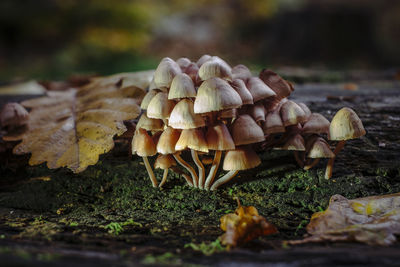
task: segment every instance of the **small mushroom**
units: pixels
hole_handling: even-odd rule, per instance
[[[236,176],[239,171],[248,169],[253,168],[261,164],[261,160],[258,156],[250,146],[235,147],[237,148],[235,150],[231,150],[226,153],[223,165],[224,170],[229,171],[224,176],[220,178],[211,186],[210,190],[216,190],[220,186],[226,183]]]
[[[318,113],[312,113],[307,122],[305,122],[302,128],[302,132],[305,133],[323,134],[327,134],[329,131],[330,122],[322,115]]]
[[[263,69],[260,73],[259,78],[266,84],[276,93],[276,97],[278,101],[289,96],[294,90],[292,85],[288,82],[279,76],[279,75],[272,71],[267,69]]]
[[[163,176],[161,181],[159,185],[160,188],[164,185],[167,179],[168,173],[169,168],[172,166],[176,166],[176,162],[173,157],[169,154],[170,155],[159,155],[156,159],[154,166],[154,168],[158,168],[163,169]]]
[[[247,114],[243,114],[238,117],[230,127],[230,131],[235,145],[237,146],[261,142],[265,140],[264,134],[262,128],[255,122],[251,116]]]
[[[307,139],[306,144],[306,149],[308,152],[307,157],[313,159],[314,159],[311,164],[307,164],[304,166],[304,170],[308,170],[315,166],[320,160],[322,158],[331,158],[335,157],[335,155],[331,150],[328,143],[323,138],[318,136],[319,135],[312,135]]]
[[[156,69],[155,73],[154,74],[154,82],[157,87],[158,88],[162,89],[163,88],[169,88],[171,84],[174,77],[178,74],[182,72],[180,66],[174,61],[170,58],[167,57],[162,59],[162,60]]]
[[[230,134],[228,129],[224,123],[218,123],[220,124],[208,128],[206,135],[207,145],[210,150],[215,150],[214,158],[210,169],[209,174],[206,178],[204,188],[209,190],[213,182],[219,167],[220,161],[222,155],[222,151],[232,150],[236,148],[235,147],[233,140]]]
[[[239,64],[232,68],[232,75],[233,79],[239,79],[245,81],[243,82],[247,82],[248,79],[252,77],[252,75],[250,71],[245,65]]]
[[[153,171],[147,157],[155,155],[157,151],[156,150],[156,146],[153,140],[146,130],[142,128],[139,128],[135,133],[135,134],[132,140],[132,153],[136,153],[138,156],[142,157],[147,171],[151,180],[153,187],[157,187],[158,183],[156,179]]]
[[[196,91],[192,80],[190,76],[185,73],[183,73],[175,76],[171,84],[171,86],[168,93],[168,100],[175,99],[188,98],[192,98],[196,97]]]
[[[224,63],[224,61],[223,61],[214,57],[209,60],[203,63],[199,69],[198,74],[202,81],[209,79],[209,78],[218,77],[223,79],[232,80],[232,76],[231,69],[228,64]]]
[[[255,102],[253,102],[253,97],[250,92],[247,88],[244,81],[240,79],[235,79],[230,83],[232,87],[240,96],[244,105],[251,105]]]
[[[288,100],[282,105],[280,110],[281,116],[284,126],[297,125],[298,123],[302,123],[306,121],[307,117],[305,113],[301,107],[293,101]]]
[[[337,155],[343,148],[347,140],[352,139],[358,138],[366,134],[366,132],[363,126],[362,122],[356,113],[350,108],[344,107],[337,112],[333,118],[330,124],[328,139],[332,140],[339,141],[334,151],[335,157],[331,158],[328,163],[326,168],[325,175],[325,179],[330,179],[332,175],[332,171],[335,158]]]
[[[164,92],[160,92],[155,95],[151,100],[148,105],[147,110],[147,116],[150,118],[158,119],[162,119],[167,126],[167,119],[169,119],[170,114],[175,105],[174,101],[168,100],[168,94]]]

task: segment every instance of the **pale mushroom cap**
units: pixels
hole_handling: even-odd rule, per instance
[[[154,74],[153,77],[151,81],[150,82],[148,90],[149,91],[156,89],[160,89],[158,88],[157,87],[154,81]]]
[[[199,69],[198,74],[202,81],[207,80],[213,77],[218,77],[223,79],[227,79],[231,80],[232,79],[232,75],[231,70],[227,64],[224,64],[219,60],[212,58],[201,65]]]
[[[265,122],[263,124],[263,130],[265,134],[282,133],[286,132],[285,131],[285,128],[282,121],[280,114],[280,109],[278,108],[272,112],[268,113],[266,116]]]
[[[191,99],[183,99],[176,104],[172,111],[170,115],[169,121],[168,123],[171,127],[179,129],[190,129],[205,126],[205,122],[202,116],[194,113],[194,105]]]
[[[260,142],[265,140],[263,131],[261,127],[255,122],[251,116],[247,114],[243,114],[238,117],[231,126],[230,131],[236,146],[250,144]]]
[[[160,92],[160,90],[156,89],[152,89],[148,91],[144,97],[142,101],[140,106],[141,108],[141,109],[145,110],[147,109],[149,104],[151,100],[156,94]]]
[[[232,138],[227,127],[224,123],[220,123],[220,124],[208,128],[208,130],[206,134],[206,138],[208,146],[209,149],[214,150],[219,150],[223,151],[227,150],[231,150],[235,149],[235,146]]]
[[[362,122],[356,113],[350,108],[344,107],[337,112],[333,118],[330,124],[329,133],[329,140],[346,140],[358,138],[366,134],[366,132],[363,126]]]
[[[256,122],[265,121],[266,113],[264,106],[262,103],[257,103],[257,104],[250,106],[248,112]]]
[[[158,141],[157,146],[157,152],[163,154],[172,154],[176,152],[175,147],[176,144],[180,136],[181,132],[181,130],[175,129],[171,127],[167,127],[162,133]]]
[[[244,81],[245,83],[250,77],[251,79],[252,75],[250,71],[245,65],[239,64],[232,68],[232,78],[235,79],[240,79]]]
[[[281,117],[285,127],[288,126],[293,125],[297,125],[298,123],[302,123],[306,121],[306,115],[302,108],[294,102],[289,100],[282,105],[280,110],[281,114]]]
[[[193,82],[196,82],[197,80],[198,72],[199,68],[196,63],[192,63],[188,66],[187,66],[184,72],[184,73],[188,74],[190,78],[191,78]]]
[[[177,63],[170,58],[166,57],[168,58],[163,58],[159,65],[158,66],[154,74],[154,81],[155,85],[159,88],[169,88],[174,77],[178,74],[182,72],[181,69]]]
[[[208,153],[208,147],[202,130],[200,129],[184,129],[181,133],[181,134],[175,146],[176,151],[180,151],[189,148],[194,150]]]
[[[156,119],[148,118],[146,114],[147,113],[142,113],[138,122],[136,126],[136,128],[142,128],[148,131],[159,131],[163,130],[164,125],[161,119]]]
[[[335,155],[331,150],[328,143],[322,138],[320,137],[313,138],[307,139],[306,146],[308,152],[307,157],[310,158],[331,158],[335,157]]]
[[[154,164],[154,168],[159,168],[164,170],[169,168],[172,166],[176,166],[177,164],[175,160],[172,155],[168,154],[169,155],[159,155],[156,159],[155,163]]]
[[[192,98],[196,97],[196,91],[192,80],[190,76],[185,73],[182,73],[175,76],[171,84],[171,86],[168,93],[168,99],[173,99],[188,98]]]
[[[182,70],[182,71],[191,64],[191,60],[187,58],[183,57],[182,57],[178,59],[177,58],[176,62],[180,67]]]
[[[308,120],[303,126],[302,131],[305,133],[327,134],[329,131],[330,122],[322,115],[318,113],[312,113]]]
[[[143,157],[152,156],[156,154],[157,153],[156,148],[156,146],[152,138],[147,132],[145,129],[140,128],[136,131],[134,136],[132,140],[132,153],[135,153],[134,152],[139,156]]]
[[[305,151],[305,143],[303,137],[299,134],[295,134],[297,135],[292,135],[289,139],[283,146],[282,148],[285,150],[300,151]]]
[[[198,67],[201,67],[204,63],[212,58],[210,55],[206,54],[202,56],[198,59],[197,63]]]
[[[234,79],[231,83],[232,88],[239,94],[241,98],[244,105],[247,104],[253,104],[253,97],[250,92],[247,88],[244,81],[240,79]]]
[[[289,96],[294,89],[293,88],[290,83],[285,80],[279,76],[279,75],[274,72],[270,70],[265,69],[261,71],[259,76],[261,80],[269,86],[276,94],[278,99],[281,99]]]
[[[302,109],[304,112],[307,119],[308,121],[309,119],[312,114],[311,110],[308,107],[305,103],[298,103],[298,104]]]
[[[261,161],[259,157],[255,152],[254,150],[247,146],[243,147],[238,147],[234,150],[229,151],[226,153],[223,165],[223,170],[229,171],[234,170],[244,170],[248,169],[253,168],[261,164]]]
[[[29,115],[26,109],[21,105],[17,103],[8,103],[1,109],[0,114],[0,125],[4,127],[5,126],[11,125],[18,126],[25,124],[27,122]]]
[[[230,109],[239,107],[243,104],[239,94],[225,81],[219,78],[215,77],[204,81],[198,89],[197,96],[194,103],[194,113],[205,113],[213,111],[218,111],[226,109]]]
[[[169,100],[168,99],[167,93],[161,92],[159,92],[152,98],[147,108],[147,115],[149,118],[164,119],[168,119],[172,110],[173,109],[175,104],[173,101]]]
[[[246,85],[248,89],[253,97],[253,101],[256,102],[267,98],[276,96],[276,93],[263,82],[260,78],[256,77],[252,77],[250,78],[249,78]]]

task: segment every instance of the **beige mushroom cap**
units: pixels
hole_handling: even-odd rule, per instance
[[[187,66],[184,72],[185,73],[191,78],[193,82],[197,84],[197,80],[199,67],[198,67],[196,63],[192,63],[188,66]]]
[[[248,112],[257,123],[260,122],[265,121],[266,113],[264,106],[262,103],[258,103],[249,107],[249,108]]]
[[[159,92],[152,98],[147,108],[147,115],[149,118],[164,119],[168,119],[172,110],[173,109],[175,104],[173,101],[169,100],[168,99],[167,93],[163,92]]]
[[[187,129],[196,128],[200,127],[205,126],[205,122],[202,116],[194,113],[194,105],[191,99],[183,99],[176,104],[171,113],[168,124],[172,127],[178,129]]]
[[[318,113],[312,113],[312,114],[308,120],[303,126],[302,130],[305,134],[306,133],[327,134],[329,131],[330,122],[322,115]]]
[[[167,57],[162,59],[156,70],[154,74],[154,81],[155,85],[159,88],[169,88],[171,84],[174,77],[178,74],[182,72],[180,66],[174,61],[170,58]]]
[[[265,134],[283,133],[285,132],[285,128],[282,121],[280,114],[280,107],[279,107],[274,110],[275,111],[269,112],[266,116],[265,121],[263,124],[263,130]]]
[[[168,93],[168,99],[173,99],[188,98],[192,98],[196,97],[196,91],[192,80],[190,76],[185,73],[182,73],[175,76],[171,84],[171,86]]]
[[[181,130],[175,129],[171,127],[167,127],[162,133],[158,141],[157,146],[157,152],[161,154],[172,154],[176,152],[175,146],[180,136],[181,132]]]
[[[156,94],[160,92],[160,90],[156,89],[152,89],[148,91],[144,97],[142,101],[140,106],[141,108],[141,109],[145,110],[147,109],[149,104],[151,100]]]
[[[337,112],[333,118],[330,124],[329,133],[329,140],[346,140],[358,138],[366,134],[366,132],[363,126],[362,122],[356,113],[350,108],[344,107]]]
[[[308,152],[307,157],[310,158],[331,158],[335,157],[335,155],[331,150],[326,140],[318,136],[312,136],[306,140],[306,149]]]
[[[218,111],[226,109],[230,109],[239,107],[243,104],[239,94],[225,81],[220,78],[215,77],[204,81],[198,89],[197,96],[194,103],[194,113],[205,113],[213,111]]]
[[[232,78],[235,79],[240,79],[244,81],[245,83],[250,77],[251,79],[252,75],[250,71],[245,65],[239,64],[232,68]]]
[[[307,119],[308,120],[312,114],[311,110],[310,110],[306,104],[301,102],[302,103],[298,103],[299,107],[300,106],[304,112]]]
[[[247,114],[242,114],[232,123],[230,131],[233,138],[235,146],[250,144],[260,142],[265,140],[264,134],[262,129],[254,120],[251,116]]]
[[[289,100],[282,105],[280,110],[281,114],[281,117],[285,127],[288,126],[293,125],[297,125],[298,123],[302,123],[306,121],[307,119],[306,115],[302,108],[294,102]]]
[[[190,59],[183,57],[182,57],[178,59],[177,58],[176,62],[180,67],[182,70],[183,71],[185,69],[192,63]]]
[[[208,146],[206,141],[204,135],[203,131],[200,129],[184,129],[181,134],[174,148],[178,151],[185,150],[183,149],[189,148],[194,150],[208,153]]]
[[[236,149],[232,138],[227,127],[224,123],[220,123],[216,125],[208,128],[206,135],[207,144],[209,149],[214,150],[219,150],[223,151]]]
[[[232,76],[231,69],[228,64],[224,63],[225,62],[219,59],[220,58],[217,59],[214,57],[209,60],[203,63],[199,69],[198,74],[202,81],[207,80],[213,77],[219,77],[219,78],[231,80]]]
[[[303,138],[300,134],[295,134],[290,137],[288,141],[284,144],[282,148],[283,150],[300,151],[305,151],[305,142]]]
[[[276,96],[276,93],[263,82],[260,78],[256,77],[252,77],[250,78],[249,78],[246,84],[247,87],[253,97],[253,101],[256,102],[267,98]]]
[[[212,58],[213,57],[207,54],[206,54],[202,56],[198,59],[197,63],[198,67],[201,67],[204,63]]]
[[[155,168],[159,168],[164,170],[169,168],[172,166],[176,166],[177,164],[174,158],[169,154],[167,155],[160,155],[157,157],[155,162],[154,165]]]
[[[277,97],[279,100],[283,98],[288,97],[294,90],[291,84],[279,76],[279,75],[272,71],[267,69],[265,69],[261,71],[259,76],[262,81],[266,84],[276,93]]]
[[[242,147],[238,147],[234,150],[229,151],[226,153],[223,165],[223,170],[229,171],[234,170],[244,170],[248,169],[253,168],[261,164],[261,161],[259,157],[251,147],[247,146],[240,146]]]
[[[253,97],[250,92],[247,88],[244,81],[240,79],[234,79],[231,83],[232,88],[239,94],[242,100],[243,104],[244,105],[249,104],[254,104]]]
[[[138,122],[136,126],[136,128],[142,128],[148,131],[159,131],[163,130],[164,126],[163,122],[159,119],[155,119],[149,118],[147,117],[146,113],[142,113]]]
[[[136,152],[137,155],[143,157],[152,156],[156,154],[157,153],[156,148],[156,146],[152,138],[147,132],[144,128],[140,128],[135,131],[135,134],[132,140],[132,153]]]

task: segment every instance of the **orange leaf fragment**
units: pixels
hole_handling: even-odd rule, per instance
[[[258,237],[261,236],[273,234],[278,232],[277,228],[266,220],[264,217],[259,215],[257,209],[252,206],[241,206],[239,199],[237,199],[238,203],[238,207],[235,211],[235,213],[230,213],[225,215],[221,217],[221,229],[226,232],[220,238],[222,244],[229,247],[233,247],[241,245]]]

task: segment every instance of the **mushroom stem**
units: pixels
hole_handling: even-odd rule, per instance
[[[198,177],[194,169],[176,153],[173,155],[177,162],[183,166],[184,168],[188,170],[192,177],[193,181],[193,186],[196,187],[197,187],[198,181]]]
[[[303,167],[304,165],[304,163],[302,159],[300,158],[299,153],[298,151],[294,151],[294,156],[297,163],[300,167]]]
[[[330,179],[332,176],[333,166],[335,159],[337,155],[343,148],[346,142],[345,140],[340,140],[342,141],[339,141],[333,153],[335,154],[335,157],[329,159],[326,169],[325,174],[325,179]]]
[[[210,169],[208,176],[207,176],[204,188],[207,190],[209,190],[211,185],[213,182],[219,167],[220,161],[222,155],[222,151],[220,150],[216,150],[215,153],[211,168]]]
[[[312,164],[306,164],[303,169],[306,170],[308,170],[315,166],[320,160],[320,158],[316,158],[310,163]]]
[[[145,156],[142,157],[147,171],[151,180],[153,187],[157,187],[158,183],[155,176],[153,171],[151,167],[147,157]]]
[[[191,149],[191,153],[193,160],[197,166],[199,170],[199,176],[198,174],[199,179],[198,182],[197,187],[201,189],[204,189],[205,174],[205,170],[204,166],[200,160],[198,156],[198,154],[196,150]]]
[[[162,180],[159,185],[160,188],[164,185],[167,179],[168,173],[168,168],[166,169],[164,169]]]
[[[212,185],[210,190],[214,191],[215,190],[220,186],[226,183],[231,180],[234,176],[236,176],[239,171],[240,170],[231,170],[222,177],[219,179]]]

